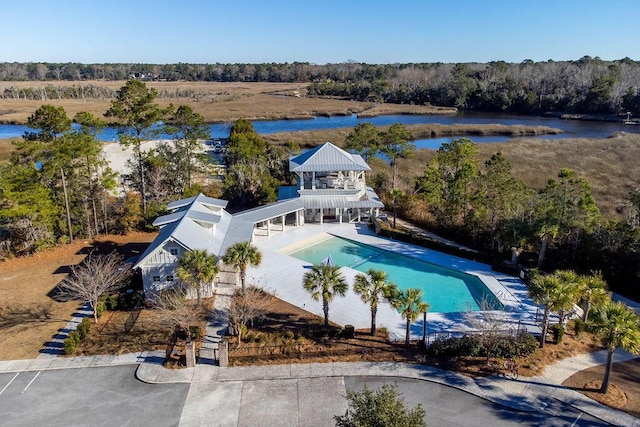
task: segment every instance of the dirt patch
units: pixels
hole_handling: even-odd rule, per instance
[[[59,302],[52,299],[52,290],[69,274],[70,266],[79,264],[92,249],[98,249],[100,253],[108,253],[115,249],[126,257],[140,254],[155,237],[157,233],[133,233],[126,236],[100,236],[95,241],[85,240],[78,240],[70,244],[48,249],[31,256],[11,259],[0,263],[0,338],[0,360],[35,358],[45,343],[51,340],[66,325],[80,305],[78,301]]]
[[[573,388],[591,398],[603,404],[623,411],[635,417],[640,417],[640,367],[640,359],[635,359],[630,361],[624,362],[614,363],[610,379],[610,383],[608,393],[604,394],[598,392],[604,375],[605,367],[604,365],[594,367],[578,372],[567,379],[562,385]]]

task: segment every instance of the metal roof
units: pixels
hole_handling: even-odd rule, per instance
[[[384,208],[384,206],[381,202],[373,200],[348,200],[346,197],[332,196],[326,197],[306,197],[300,199],[306,209],[317,209],[321,208],[325,209],[336,208]]]
[[[139,258],[133,268],[137,268],[168,241],[174,241],[189,250],[202,249],[217,256],[222,256],[230,245],[243,241],[251,241],[255,224],[261,222],[307,208],[384,208],[377,195],[371,188],[367,186],[365,200],[349,200],[349,195],[317,195],[292,198],[241,212],[235,215],[229,214],[224,208],[228,202],[201,195],[168,204],[175,212],[157,218],[153,224],[161,227],[159,234]],[[217,208],[215,214],[211,207]]]
[[[166,224],[174,222],[180,219],[185,215],[185,211],[178,211],[170,214],[161,216],[157,218],[153,221],[152,225],[160,227],[166,225]]]
[[[246,240],[251,240],[253,226],[245,221],[242,227],[242,219],[232,226],[233,216],[224,210],[227,202],[201,195],[181,200],[169,204],[170,207],[179,211],[158,218],[153,224],[162,226],[159,234],[140,257],[133,268],[139,267],[150,256],[171,239],[189,250],[202,249],[217,256],[221,256],[226,248],[237,241]],[[214,213],[210,207],[220,208],[218,213]],[[204,224],[212,226],[207,228]]]
[[[228,201],[225,200],[208,197],[200,193],[198,196],[182,199],[171,202],[167,206],[167,210],[174,210],[192,205],[196,201],[205,205],[209,205],[222,208],[226,208]]]
[[[240,212],[233,217],[241,218],[253,224],[261,222],[297,211],[305,208],[298,197],[293,199],[289,199],[266,205]]]
[[[329,142],[325,143],[297,156],[289,158],[289,168],[290,172],[317,172],[340,171],[369,171],[370,168],[359,155],[353,155],[338,147]]]

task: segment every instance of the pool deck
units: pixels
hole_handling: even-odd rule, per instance
[[[310,267],[311,263],[286,255],[328,237],[327,233],[357,241],[386,250],[477,276],[504,305],[504,311],[452,313],[427,313],[427,331],[431,339],[438,333],[451,333],[482,329],[488,327],[501,329],[516,328],[525,328],[530,332],[539,333],[540,329],[535,322],[537,307],[528,297],[526,288],[521,279],[492,271],[489,265],[405,243],[376,236],[365,224],[306,224],[301,227],[287,227],[286,232],[272,230],[272,236],[256,236],[253,243],[264,254],[260,267],[248,269],[247,281],[273,293],[279,298],[322,317],[322,304],[312,300],[311,295],[302,288],[303,275]],[[350,324],[358,328],[370,328],[370,309],[351,289],[355,276],[360,272],[344,266],[341,270],[351,288],[345,297],[336,297],[330,304],[329,321],[342,325]],[[384,303],[378,307],[377,326],[386,326],[392,340],[404,340],[406,323],[388,304]],[[411,326],[411,339],[422,339],[422,318]]]

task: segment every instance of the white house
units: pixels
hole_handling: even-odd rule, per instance
[[[220,258],[232,244],[242,241],[252,241],[255,236],[268,235],[275,231],[286,232],[287,227],[298,227],[310,222],[355,222],[376,214],[384,206],[371,188],[366,186],[365,173],[371,169],[359,155],[353,155],[328,142],[298,156],[290,157],[289,168],[298,175],[297,186],[280,187],[278,202],[243,211],[233,215],[226,211],[227,201],[201,195],[169,203],[168,210],[173,212],[156,219],[152,225],[160,227],[160,233],[135,263],[134,269],[140,269],[146,297],[150,297],[176,284],[178,280],[175,270],[179,259],[187,250],[202,249]],[[202,290],[202,296],[210,296],[213,292],[213,286]]]

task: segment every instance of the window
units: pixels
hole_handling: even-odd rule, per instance
[[[170,248],[169,251],[171,255],[176,256],[178,255],[178,249],[176,248]]]
[[[153,276],[153,281],[155,282],[159,282],[160,280],[160,276]]]
[[[171,282],[175,279],[174,278],[173,275],[168,275],[166,281]]]

